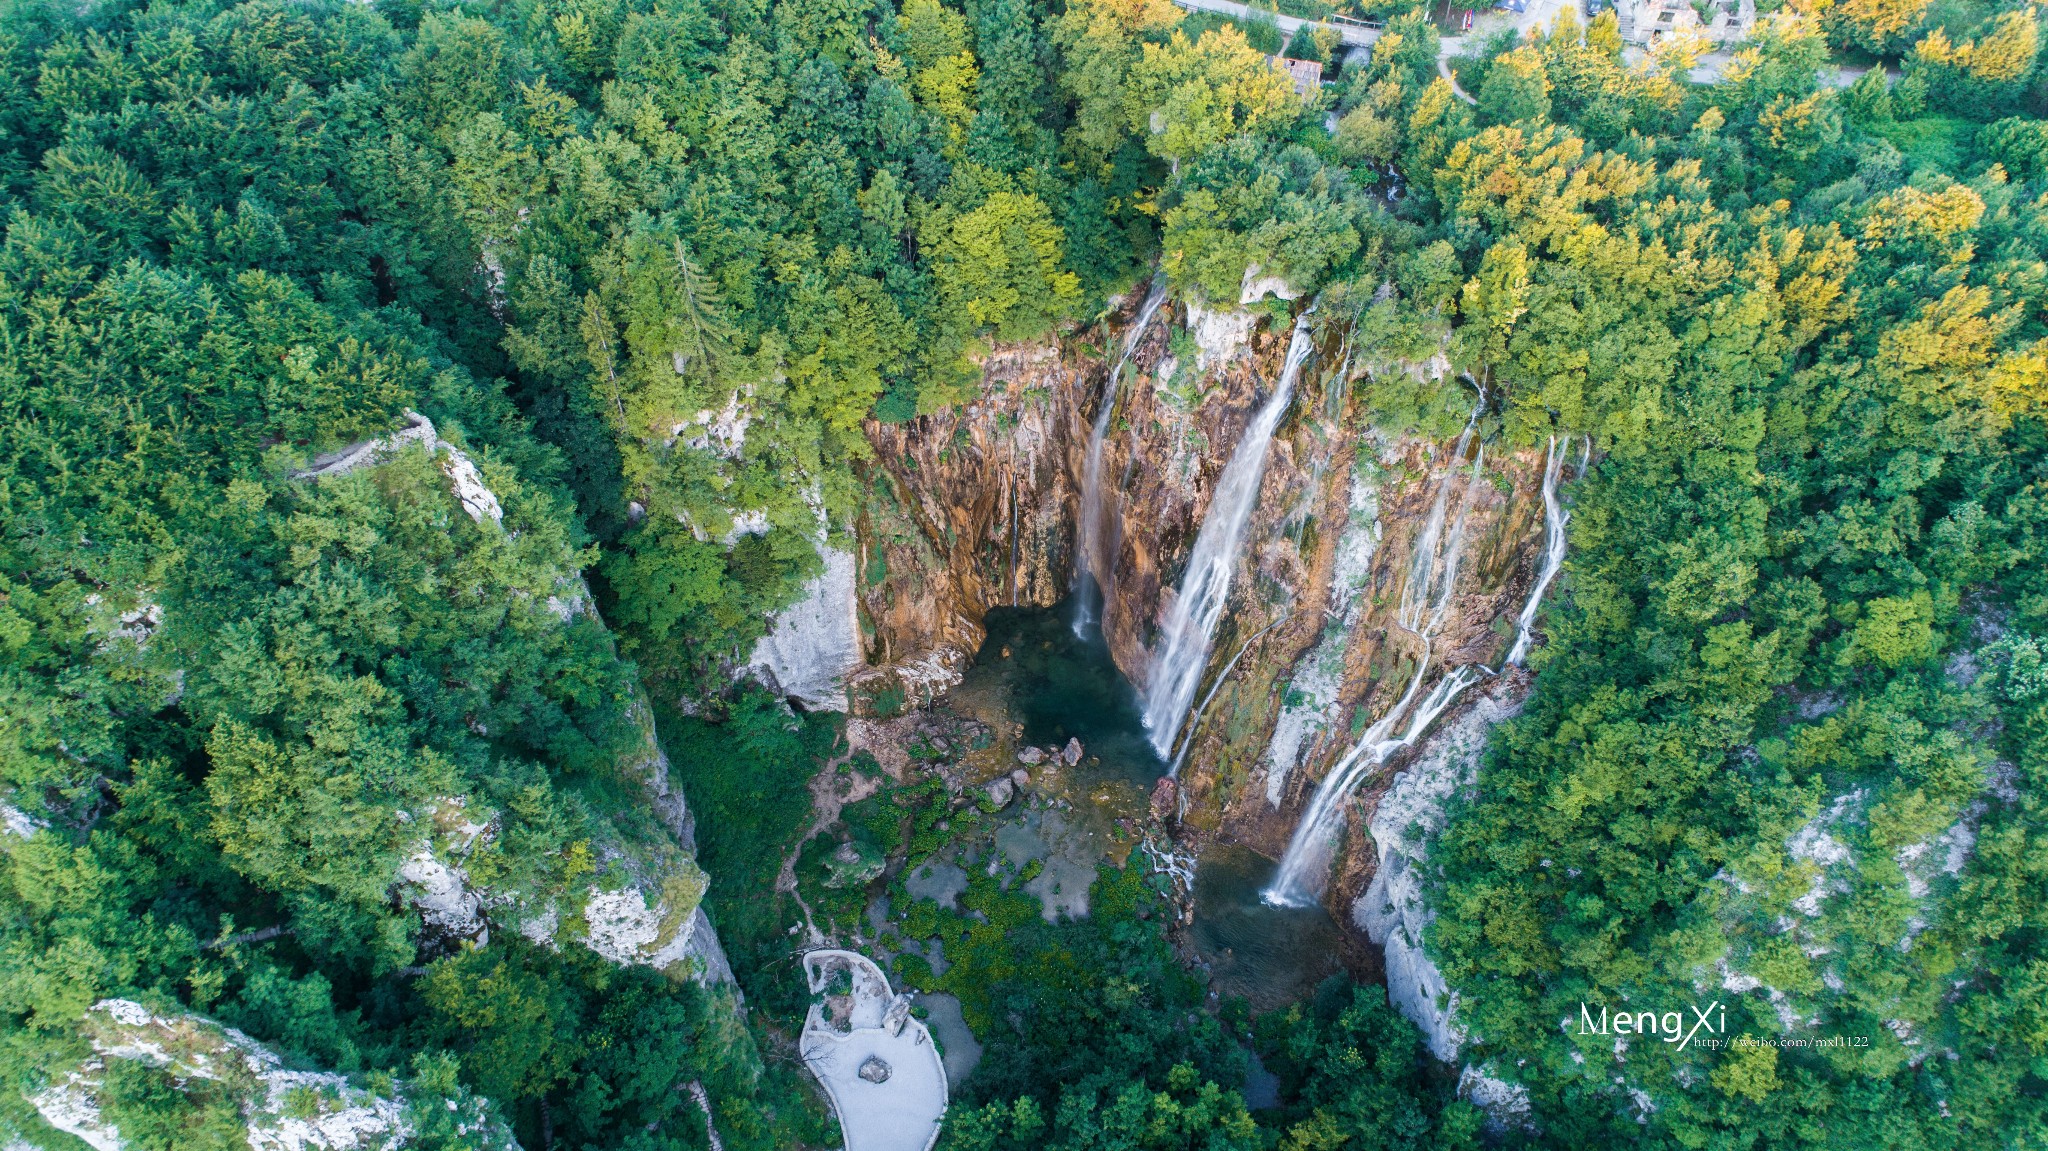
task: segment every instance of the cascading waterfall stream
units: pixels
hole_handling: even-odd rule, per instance
[[[1402,593],[1398,615],[1400,625],[1420,637],[1423,647],[1415,672],[1401,699],[1374,723],[1346,755],[1326,774],[1299,821],[1271,884],[1261,893],[1265,902],[1277,906],[1308,906],[1318,900],[1317,881],[1327,874],[1335,834],[1343,819],[1343,805],[1364,777],[1384,764],[1395,752],[1412,745],[1455,697],[1479,678],[1472,669],[1459,666],[1441,678],[1409,714],[1430,667],[1434,635],[1446,612],[1453,594],[1474,487],[1481,479],[1484,450],[1481,446],[1459,496],[1459,506],[1447,537],[1444,532],[1451,490],[1478,420],[1476,410],[1451,455]],[[1398,738],[1387,738],[1406,713],[1409,724]]]
[[[1183,580],[1162,631],[1161,646],[1152,662],[1145,697],[1144,720],[1152,744],[1163,760],[1170,757],[1181,725],[1188,713],[1208,659],[1214,630],[1225,607],[1244,536],[1262,481],[1269,444],[1289,403],[1298,374],[1313,347],[1306,313],[1297,321],[1281,376],[1271,397],[1252,420],[1225,467],[1191,553]]]
[[[1104,518],[1100,483],[1105,441],[1117,397],[1120,376],[1154,315],[1168,298],[1168,279],[1161,273],[1152,286],[1123,342],[1121,352],[1107,379],[1086,452],[1081,496],[1079,532],[1076,546],[1074,584],[1078,595],[1074,631],[1079,638],[1099,621],[1095,607],[1105,597],[1096,573],[1108,570],[1108,557],[1103,556],[1102,527]]]
[[[1533,626],[1543,595],[1561,568],[1566,553],[1568,512],[1563,509],[1556,490],[1570,438],[1562,442],[1552,435],[1547,450],[1541,490],[1545,509],[1546,541],[1544,557],[1537,579],[1525,604],[1516,621],[1517,635],[1505,663],[1510,666],[1522,666],[1533,644]],[[1583,474],[1583,462],[1578,470]]]
[[[1404,730],[1396,739],[1387,737],[1415,697],[1431,664],[1426,641],[1423,656],[1402,699],[1378,720],[1326,776],[1301,819],[1271,884],[1261,895],[1265,902],[1278,906],[1310,906],[1319,898],[1311,880],[1327,872],[1332,848],[1333,834],[1343,819],[1342,805],[1365,776],[1378,769],[1397,751],[1413,745],[1450,703],[1480,677],[1468,667],[1459,667],[1442,677],[1415,707]]]
[[[1412,632],[1424,632],[1423,615],[1440,557],[1438,553],[1452,485],[1450,476],[1464,455],[1475,429],[1478,413],[1476,408],[1450,455],[1452,471],[1439,486],[1430,514],[1417,541],[1408,579],[1404,584],[1397,617],[1400,626]]]

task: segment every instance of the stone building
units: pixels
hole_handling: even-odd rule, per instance
[[[1755,23],[1756,13],[1754,0],[1706,0],[1704,18],[1700,8],[1685,0],[1619,0],[1617,11],[1620,32],[1624,42],[1652,48],[1665,38],[1688,29],[1698,29],[1711,43],[1728,44],[1745,39]]]

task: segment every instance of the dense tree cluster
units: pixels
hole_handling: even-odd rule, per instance
[[[2036,654],[2043,625],[2044,398],[2041,364],[2048,241],[2023,118],[1952,131],[1963,156],[1902,153],[1912,118],[1997,118],[2025,102],[2035,67],[2034,15],[2007,11],[1988,20],[1969,49],[1930,33],[1888,91],[1879,72],[1840,93],[1815,86],[1826,48],[1814,22],[1769,21],[1712,88],[1618,73],[1599,23],[1583,41],[1567,25],[1486,63],[1475,124],[1450,131],[1426,184],[1448,242],[1478,274],[1464,286],[1456,345],[1501,394],[1510,436],[1559,430],[1592,434],[1601,458],[1575,499],[1569,599],[1556,611],[1529,714],[1506,729],[1442,845],[1436,946],[1480,1053],[1532,1088],[1553,1138],[1604,1141],[1658,1136],[1689,1147],[1771,1144],[1995,1146],[2043,1122],[2040,939],[2044,903]],[[1584,1032],[1579,1005],[1672,1009],[1726,1003],[1729,1033],[1844,1043],[1715,1051]]]
[[[901,422],[972,398],[983,351],[1091,322],[1158,264],[1187,304],[1221,309],[1275,276],[1351,335],[1360,420],[1453,435],[1483,393],[1482,432],[1522,447],[1569,434],[1594,445],[1535,688],[1435,850],[1433,940],[1476,1061],[1531,1091],[1530,1123],[1487,1136],[1568,1144],[2001,1146],[2048,1121],[2048,1003],[2041,806],[2048,742],[2048,140],[2038,13],[2013,4],[1874,0],[1783,7],[1702,84],[1693,42],[1624,53],[1613,14],[1498,39],[1453,62],[1468,104],[1439,74],[1440,39],[1422,11],[1395,13],[1367,59],[1311,31],[1285,47],[1331,69],[1306,99],[1264,57],[1284,44],[1270,21],[1183,14],[1166,0],[622,0],[9,3],[0,6],[0,990],[0,1125],[50,1137],[22,1097],[89,1050],[76,1022],[103,995],[209,1014],[308,1066],[409,1077],[427,1099],[488,1095],[528,1146],[699,1146],[707,1137],[687,1083],[707,1085],[728,1147],[824,1142],[821,1116],[715,992],[571,947],[585,900],[649,881],[693,909],[705,879],[651,804],[650,707],[701,810],[705,860],[743,985],[770,1018],[796,1012],[773,881],[810,817],[801,785],[839,745],[832,723],[729,688],[731,669],[866,499],[867,421]],[[1042,924],[1001,887],[977,889],[948,986],[992,1042],[948,1137],[964,1148],[1457,1146],[1481,1137],[1481,1120],[1384,1005],[1342,987],[1258,1024],[1206,1014],[1128,876],[1107,876],[1088,924]],[[1575,1033],[1580,1003],[1679,1006],[1721,999],[1736,1033],[1860,1038],[1842,1047],[1663,1050]],[[505,924],[459,945],[437,936],[395,877],[431,836],[451,837]],[[232,1126],[224,1100],[123,1068],[106,1097],[143,1143],[202,1146]],[[1280,1077],[1279,1110],[1245,1111],[1243,1044]],[[512,910],[555,913],[569,939],[528,943]],[[1881,63],[1842,88],[1821,83],[1842,53]],[[1117,1029],[1107,1047],[1066,1041],[1082,1024]]]

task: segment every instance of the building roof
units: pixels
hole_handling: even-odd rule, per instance
[[[1314,98],[1319,92],[1322,79],[1323,65],[1317,61],[1295,59],[1277,56],[1267,58],[1272,65],[1288,73],[1299,96],[1306,100]]]

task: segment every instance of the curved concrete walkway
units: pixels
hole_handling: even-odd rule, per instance
[[[1459,84],[1457,79],[1451,70],[1446,56],[1439,56],[1437,63],[1437,69],[1439,74],[1450,86],[1453,93],[1456,97],[1469,105],[1476,106],[1476,99],[1467,93]]]
[[[801,1057],[823,1085],[838,1115],[847,1151],[928,1151],[936,1143],[948,1101],[946,1078],[941,1059],[925,1025],[911,1016],[908,998],[894,993],[878,965],[851,950],[821,949],[805,953],[802,963],[811,992],[828,998],[811,1006],[800,1040]],[[849,978],[849,990],[841,996],[827,994],[841,973]]]

